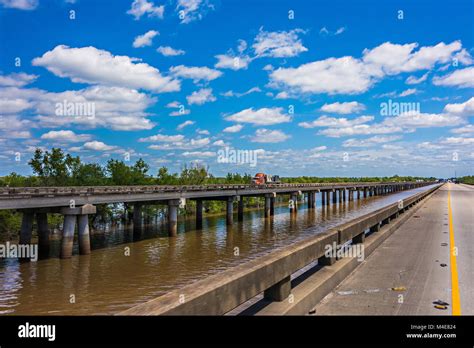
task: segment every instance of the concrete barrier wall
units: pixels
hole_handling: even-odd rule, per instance
[[[424,192],[418,193],[400,202],[395,203],[330,230],[253,260],[164,295],[148,302],[136,306],[118,314],[123,315],[222,315],[276,284],[307,265],[324,255],[326,246],[335,243],[342,244],[363,233],[369,228],[401,213],[408,207],[414,204],[438,189],[441,184]]]

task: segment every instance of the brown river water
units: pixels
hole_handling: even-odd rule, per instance
[[[76,255],[66,261],[58,258],[59,240],[53,241],[51,249],[53,257],[35,262],[20,262],[15,259],[0,260],[0,314],[37,315],[102,315],[113,314],[236,265],[313,235],[426,189],[432,186],[428,186],[383,196],[375,196],[322,208],[319,193],[316,210],[308,210],[305,203],[300,205],[296,217],[292,217],[287,206],[275,206],[275,216],[265,220],[263,210],[244,212],[244,221],[239,223],[235,217],[233,226],[226,226],[225,215],[203,218],[203,230],[195,230],[193,218],[178,222],[178,237],[168,238],[165,222],[145,227],[141,235],[137,237],[129,226],[118,226],[92,235],[92,253],[88,255]]]

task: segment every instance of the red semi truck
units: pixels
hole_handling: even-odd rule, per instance
[[[280,178],[278,175],[271,175],[263,173],[257,173],[252,179],[252,184],[257,185],[263,185],[268,184],[281,183]]]

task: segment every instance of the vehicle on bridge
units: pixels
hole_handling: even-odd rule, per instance
[[[257,173],[252,179],[252,184],[255,185],[275,184],[280,184],[281,182],[280,177],[277,175],[271,175],[263,173]]]

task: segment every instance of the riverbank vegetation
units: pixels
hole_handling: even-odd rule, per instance
[[[457,177],[458,182],[471,185],[474,185],[474,176],[466,176],[458,178]]]

